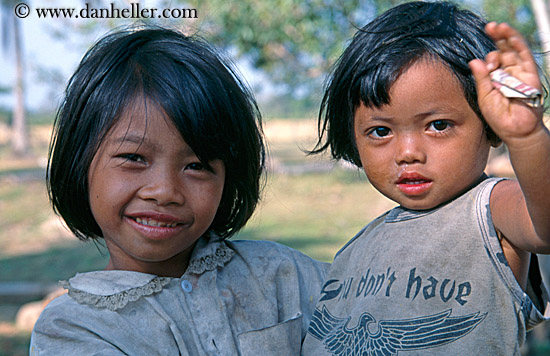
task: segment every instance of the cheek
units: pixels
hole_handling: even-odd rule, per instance
[[[105,185],[104,181],[104,174],[102,174],[102,168],[100,165],[100,159],[97,154],[96,154],[89,166],[87,178],[88,191],[90,204],[96,203],[101,197],[101,194]]]
[[[377,187],[381,184],[387,180],[388,170],[375,165],[369,164],[368,166],[364,166],[364,170],[367,177],[370,183],[376,187]]]
[[[132,191],[136,183],[126,177],[116,177],[111,174],[100,173],[91,175],[88,186],[88,192],[90,205],[94,218],[98,221],[104,222],[105,219],[109,219],[113,216],[118,216],[119,213],[132,197]]]
[[[466,144],[460,147],[460,151],[463,152],[465,157],[469,157],[471,166],[473,168],[484,169],[487,162],[488,157],[491,146],[490,143],[486,137],[484,132],[482,132],[482,136],[478,136],[475,140],[473,140],[468,144]]]
[[[102,188],[105,184],[104,185],[100,178],[95,177],[89,181],[88,187],[89,195],[89,199],[91,203],[95,203],[101,200],[102,196],[104,193],[104,189]]]
[[[367,164],[372,162],[371,156],[372,156],[371,152],[366,145],[356,139],[356,146],[358,154],[359,154],[359,158],[364,168],[368,165]]]
[[[89,201],[92,211],[93,214],[96,215],[97,206],[101,201],[102,196],[102,192],[101,185],[98,179],[92,175],[90,175],[88,181],[88,195]]]
[[[393,160],[389,158],[385,160],[383,156],[371,155],[362,159],[363,169],[370,183],[378,190],[384,192],[385,190],[385,186],[394,179],[394,169]]]
[[[390,149],[386,148],[380,148],[364,145],[359,144],[357,147],[361,162],[367,176],[380,176],[390,171],[394,161],[393,153]]]
[[[193,201],[197,202],[197,208],[205,213],[212,214],[216,213],[220,204],[223,192],[224,185],[216,182],[211,183],[198,186],[193,189],[189,191],[188,200],[189,202]]]
[[[440,172],[447,172],[447,179],[465,182],[465,184],[469,184],[478,179],[485,169],[489,152],[490,146],[487,140],[480,140],[479,137],[475,140],[466,140],[450,146],[444,150],[439,150],[437,159]]]
[[[110,195],[110,191],[113,185],[108,183],[103,175],[98,174],[90,175],[89,184],[88,182],[89,199],[91,204],[97,204],[104,200],[104,197]]]
[[[214,213],[216,213],[221,202],[224,190],[224,185],[222,184],[213,188],[210,195],[212,201],[207,204],[212,205],[212,209],[214,210]]]
[[[486,147],[480,146],[478,150],[475,153],[474,163],[476,168],[476,170],[483,171],[486,167],[488,160],[489,153],[490,149],[490,144]]]
[[[111,196],[110,192],[102,189],[102,184],[96,180],[93,183],[89,185],[89,201],[92,213],[95,219],[99,223],[103,221],[103,217],[107,215],[110,208],[109,204],[110,200],[104,198]]]

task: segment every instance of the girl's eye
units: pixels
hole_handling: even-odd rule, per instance
[[[368,135],[371,136],[375,138],[383,138],[387,136],[391,133],[391,130],[389,128],[385,127],[375,127],[369,131]]]
[[[450,125],[450,123],[446,121],[442,120],[437,120],[430,123],[430,127],[434,129],[436,131],[443,131],[447,129]]]
[[[200,162],[195,162],[188,164],[186,167],[186,169],[197,170],[205,170],[206,168],[204,164]]]
[[[135,162],[145,162],[144,158],[141,155],[133,153],[128,153],[130,154],[122,154],[118,156],[128,161]]]

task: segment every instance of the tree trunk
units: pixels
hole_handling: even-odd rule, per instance
[[[14,91],[15,91],[15,103],[13,111],[12,136],[12,149],[14,154],[21,156],[28,153],[28,141],[25,115],[24,74],[23,62],[22,43],[19,23],[20,19],[14,19],[13,24],[16,67],[16,75]]]
[[[536,20],[540,42],[545,58],[545,65],[546,73],[550,74],[550,20],[548,11],[548,7],[545,0],[530,0],[533,12]]]

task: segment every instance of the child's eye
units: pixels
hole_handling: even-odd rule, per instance
[[[141,155],[133,153],[130,153],[126,154],[122,154],[117,157],[119,157],[127,161],[136,162],[145,162],[144,158]]]
[[[436,131],[443,131],[449,128],[450,127],[450,123],[444,120],[437,120],[430,123],[430,128],[431,128]]]
[[[197,170],[202,171],[200,170],[205,170],[206,168],[204,164],[200,162],[195,162],[188,164],[186,167],[186,169]]]
[[[383,138],[387,136],[391,133],[391,130],[389,128],[385,127],[375,127],[368,132],[368,136],[371,136],[375,138]]]

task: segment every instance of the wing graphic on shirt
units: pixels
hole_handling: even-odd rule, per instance
[[[427,316],[412,319],[394,320],[381,320],[376,331],[370,332],[376,328],[368,325],[377,322],[371,315],[365,312],[361,315],[357,326],[349,329],[348,325],[351,317],[341,318],[333,316],[324,305],[321,311],[316,307],[308,332],[314,337],[322,341],[329,352],[336,356],[397,356],[400,350],[416,350],[434,347],[450,343],[462,337],[471,331],[485,318],[486,314],[475,313],[459,317],[450,317],[451,310]]]

